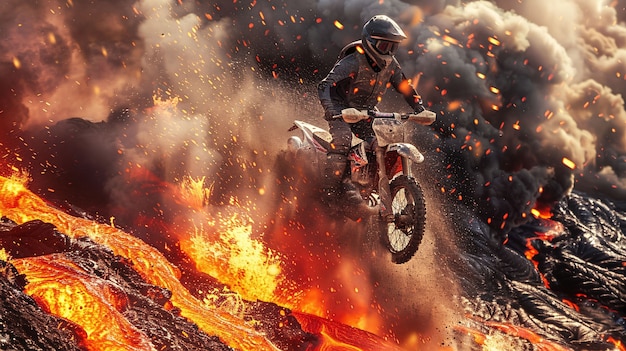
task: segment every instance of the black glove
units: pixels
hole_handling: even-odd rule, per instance
[[[334,117],[334,116],[339,115],[341,115],[341,112],[338,112],[334,110],[330,110],[330,109],[325,111],[325,118],[328,122],[329,121],[335,118]]]
[[[418,114],[424,111],[425,109],[422,104],[419,104],[414,107],[414,113],[417,114]]]

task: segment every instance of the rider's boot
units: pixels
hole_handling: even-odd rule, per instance
[[[346,180],[342,183],[343,189],[343,194],[341,202],[345,209],[345,215],[352,220],[356,221],[374,216],[378,216],[380,213],[380,208],[378,205],[370,206],[365,199],[364,200],[359,191],[350,180]]]
[[[356,221],[362,218],[379,215],[379,206],[369,206],[352,182],[348,179],[344,180],[347,164],[347,156],[342,154],[328,153],[324,161],[322,167],[322,182],[321,186],[322,192],[322,200],[332,207],[337,207],[347,217]]]

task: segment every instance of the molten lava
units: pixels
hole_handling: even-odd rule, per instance
[[[82,327],[86,334],[85,346],[90,350],[127,350],[131,351],[154,350],[149,338],[143,333],[135,328],[121,313],[127,308],[128,300],[120,289],[102,279],[97,279],[87,274],[64,256],[55,254],[30,258],[12,260],[11,262],[20,272],[28,277],[29,283],[26,288],[26,293],[32,296],[45,309],[51,313],[71,321]]]
[[[147,282],[167,289],[172,292],[171,301],[181,311],[181,315],[196,323],[203,331],[210,335],[217,335],[226,343],[232,347],[244,350],[277,350],[262,334],[249,326],[241,318],[212,308],[196,298],[184,287],[178,279],[180,272],[166,260],[160,252],[139,239],[131,236],[113,227],[74,217],[50,207],[41,199],[28,190],[20,180],[0,177],[0,215],[5,216],[19,224],[37,219],[53,224],[62,232],[73,238],[85,236],[100,244],[107,246],[116,254],[131,260],[135,268]],[[49,265],[40,266],[30,264],[26,260],[19,263],[28,280],[33,280],[35,285],[27,287],[28,291],[36,295],[56,294],[55,290],[43,289],[58,281],[64,282],[44,269],[54,269]],[[52,312],[56,311],[62,314],[78,318],[72,308],[65,307],[62,303],[88,288],[70,282],[70,288],[64,289],[67,295],[50,295],[44,299]],[[101,291],[95,293],[94,301],[113,302],[113,306],[119,306],[119,301],[113,299],[114,290],[103,287]],[[89,321],[81,327],[96,334],[104,327],[108,328],[109,320],[97,318],[96,322],[103,325],[94,327]],[[133,342],[140,346],[144,344],[139,333],[131,332]],[[98,310],[115,317],[114,312],[109,309]],[[61,278],[70,273],[66,270],[60,270]],[[119,325],[120,330],[133,331],[126,326]],[[61,302],[52,302],[59,297]],[[88,340],[92,340],[93,335],[88,335]]]

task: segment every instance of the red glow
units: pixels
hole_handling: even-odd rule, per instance
[[[617,350],[622,351],[626,351],[626,347],[621,340],[614,339],[613,337],[610,337],[606,340],[609,342],[614,344]]]

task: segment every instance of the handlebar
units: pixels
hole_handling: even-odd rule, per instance
[[[353,108],[342,109],[342,114],[334,116],[334,118],[342,118],[347,123],[356,123],[362,120],[366,120],[370,118],[389,118],[401,121],[411,121],[425,125],[430,125],[436,120],[436,115],[433,111],[425,110],[417,114],[413,113],[382,112],[374,110],[358,110]]]

